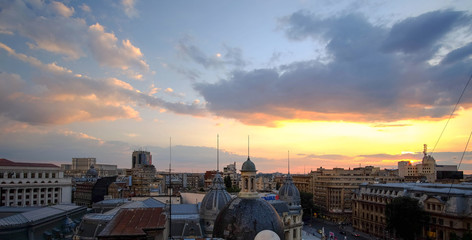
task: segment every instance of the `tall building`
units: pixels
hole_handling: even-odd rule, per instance
[[[342,168],[327,169],[319,168],[315,171],[311,172],[313,179],[313,196],[314,204],[320,206],[322,210],[322,214],[330,220],[336,222],[350,222],[352,211],[352,196],[360,184],[365,182],[369,183],[382,182],[401,182],[402,180],[395,170],[382,170],[378,167],[366,166],[367,167],[350,169],[346,170]]]
[[[152,165],[152,157],[151,153],[147,151],[137,150],[132,153],[132,168],[139,168],[145,165]]]
[[[5,159],[0,159],[0,206],[43,206],[64,203],[64,204],[71,203],[72,193],[72,184],[70,178],[64,178],[64,174],[59,167],[53,164],[43,163],[31,163],[15,162]]]
[[[150,152],[146,151],[138,151],[134,151],[132,154],[132,169],[127,171],[127,175],[132,177],[131,196],[150,196],[151,192],[151,186],[154,181],[156,177],[156,169],[152,163],[152,156]]]
[[[386,227],[386,223],[385,209],[387,204],[397,197],[410,197],[418,200],[423,210],[430,214],[430,220],[429,225],[424,228],[422,232],[422,239],[449,240],[462,238],[464,234],[471,231],[472,223],[472,210],[471,206],[472,198],[472,185],[468,184],[449,184],[415,183],[389,183],[385,184],[362,184],[353,196],[353,218],[352,225],[356,230],[371,234],[380,238],[390,239],[395,237],[394,233],[388,231]]]

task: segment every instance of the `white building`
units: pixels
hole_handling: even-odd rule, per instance
[[[31,163],[15,162],[5,159],[0,159],[0,206],[42,206],[65,203],[63,204],[71,203],[72,189],[71,178],[64,178],[64,174],[59,167],[53,164],[43,163]]]

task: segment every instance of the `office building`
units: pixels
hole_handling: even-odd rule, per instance
[[[45,163],[33,163],[15,162],[5,159],[0,159],[0,206],[44,206],[56,204],[64,204],[71,203],[72,193],[72,184],[70,178],[65,178],[63,173],[59,167],[53,164]]]

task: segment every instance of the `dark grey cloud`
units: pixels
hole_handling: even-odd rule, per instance
[[[465,24],[470,24],[470,16],[467,16],[465,12],[446,10],[441,10],[423,14],[417,17],[410,17],[394,25],[391,29],[386,40],[383,45],[386,50],[397,51],[401,51],[408,54],[427,48],[429,48],[436,44],[438,40],[445,36],[448,33],[455,27]]]
[[[462,47],[454,50],[450,52],[445,56],[441,62],[441,64],[448,64],[453,63],[457,61],[461,61],[468,57],[472,55],[472,42]]]
[[[451,34],[462,24],[470,20],[470,16],[463,12],[445,10],[428,13],[402,21],[389,28],[372,24],[363,15],[348,15],[322,19],[306,11],[299,11],[281,20],[287,37],[295,41],[310,40],[324,44],[326,53],[329,59],[328,63],[317,60],[300,61],[274,68],[257,69],[250,71],[235,71],[225,79],[215,83],[195,83],[194,88],[207,100],[207,108],[217,115],[237,119],[247,124],[274,126],[274,121],[287,119],[336,120],[382,122],[421,118],[440,119],[449,114],[469,74],[472,61],[468,58],[469,48],[458,49],[456,54],[452,51],[447,64],[429,65],[430,56],[441,47],[441,41],[447,34]],[[429,30],[422,35],[432,38],[419,43],[409,43],[420,36],[408,34],[415,29],[424,27]],[[436,24],[445,21],[435,32],[435,28],[429,29],[432,23]],[[463,98],[464,106],[472,102],[472,97]],[[398,54],[398,51],[409,51],[408,54]],[[397,38],[391,39],[392,34],[398,34]]]
[[[187,37],[180,40],[177,45],[177,51],[185,57],[202,66],[207,69],[219,69],[223,68],[227,66],[239,68],[246,66],[247,62],[243,59],[242,51],[240,48],[230,47],[226,45],[223,45],[223,51],[220,53],[214,53],[213,55],[209,55],[202,50],[196,45],[195,45],[190,37]],[[215,54],[220,54],[218,56]]]

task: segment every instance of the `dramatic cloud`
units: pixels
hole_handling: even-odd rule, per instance
[[[119,41],[114,33],[106,32],[105,28],[98,23],[88,26],[84,19],[73,17],[74,9],[63,4],[64,3],[54,1],[48,4],[40,2],[28,5],[21,1],[10,1],[0,3],[0,32],[10,32],[24,36],[33,41],[26,44],[33,49],[39,49],[58,54],[64,55],[66,58],[74,60],[87,56],[89,54],[101,65],[117,68],[125,70],[132,67],[136,67],[141,70],[148,70],[148,66],[140,49],[132,44],[130,40],[126,39]],[[90,8],[86,5],[81,5],[81,9],[89,12]]]
[[[0,48],[6,51],[12,56],[41,70],[41,74],[33,78],[31,82],[27,82],[18,75],[0,72],[0,103],[0,115],[10,119],[30,124],[62,124],[80,121],[112,120],[124,118],[139,119],[139,113],[135,109],[135,105],[144,105],[159,109],[164,108],[176,113],[201,116],[205,114],[201,104],[193,102],[189,104],[183,103],[172,103],[135,90],[130,84],[116,78],[94,79],[74,74],[71,70],[59,66],[55,63],[45,64],[33,57],[18,53],[1,42]]]
[[[324,47],[328,61],[311,60],[292,63],[275,68],[257,69],[250,71],[236,71],[225,80],[215,83],[198,83],[193,86],[206,100],[208,109],[218,116],[237,119],[246,124],[275,126],[277,121],[291,119],[360,121],[377,122],[390,122],[409,119],[441,119],[449,114],[468,78],[472,61],[470,44],[452,50],[439,65],[431,65],[428,61],[443,46],[445,38],[455,34],[458,29],[469,26],[472,18],[467,13],[449,10],[426,13],[422,15],[406,19],[395,24],[390,28],[370,23],[362,15],[348,15],[322,19],[308,12],[299,11],[281,20],[288,38],[295,41],[311,40]],[[470,107],[472,98],[469,94],[462,102],[463,107]],[[197,55],[198,51],[187,48],[189,55]],[[467,37],[472,38],[471,33]]]

